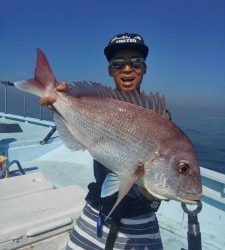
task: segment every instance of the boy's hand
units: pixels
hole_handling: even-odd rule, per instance
[[[55,111],[54,106],[53,108],[53,104],[56,100],[56,96],[55,95],[51,95],[51,96],[40,98],[39,103],[44,106],[46,106],[53,111]],[[69,92],[69,88],[67,82],[65,81],[61,81],[56,87],[56,91],[61,92],[65,92],[63,93]]]

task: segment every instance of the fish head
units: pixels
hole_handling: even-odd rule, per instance
[[[146,173],[144,179],[144,186],[147,191],[154,196],[160,199],[164,200],[168,200],[172,199],[191,204],[195,204],[196,200],[200,199],[202,192],[201,178],[200,174],[200,170],[194,151],[192,144],[188,138],[182,138],[182,140],[173,140],[165,142],[161,145],[160,150],[156,152],[155,157],[150,159],[146,164]]]

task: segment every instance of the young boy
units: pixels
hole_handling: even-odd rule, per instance
[[[116,249],[155,250],[163,249],[159,231],[159,227],[155,213],[158,209],[160,202],[152,196],[147,198],[143,194],[143,190],[134,185],[113,213],[109,221],[103,223],[102,219],[111,209],[116,200],[117,193],[101,199],[101,193],[102,187],[110,178],[105,177],[114,175],[100,163],[94,160],[94,172],[96,183],[90,183],[88,187],[89,191],[86,198],[86,205],[83,210],[81,216],[76,220],[66,249],[87,249],[85,250]],[[140,88],[143,77],[146,72],[147,68],[145,61],[148,55],[148,48],[145,44],[143,38],[137,34],[123,33],[125,34],[119,34],[112,38],[109,43],[104,49],[104,53],[109,63],[108,70],[109,75],[113,77],[117,89],[121,91],[131,91],[136,90],[140,93]],[[41,98],[40,103],[44,105],[50,105],[55,101],[54,97],[50,98]],[[59,91],[69,91],[67,84],[64,81],[55,88]]]

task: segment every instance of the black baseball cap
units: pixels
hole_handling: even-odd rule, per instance
[[[142,52],[145,59],[146,59],[149,50],[148,46],[144,43],[144,41],[143,37],[138,34],[132,33],[122,33],[124,34],[119,34],[115,36],[110,40],[108,45],[105,47],[104,52],[105,55],[108,61],[110,61],[112,57],[115,52],[121,49],[131,49],[133,48],[138,50]]]

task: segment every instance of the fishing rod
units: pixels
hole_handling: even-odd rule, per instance
[[[0,80],[0,84],[11,86],[14,86],[14,83],[10,81],[4,81]]]

